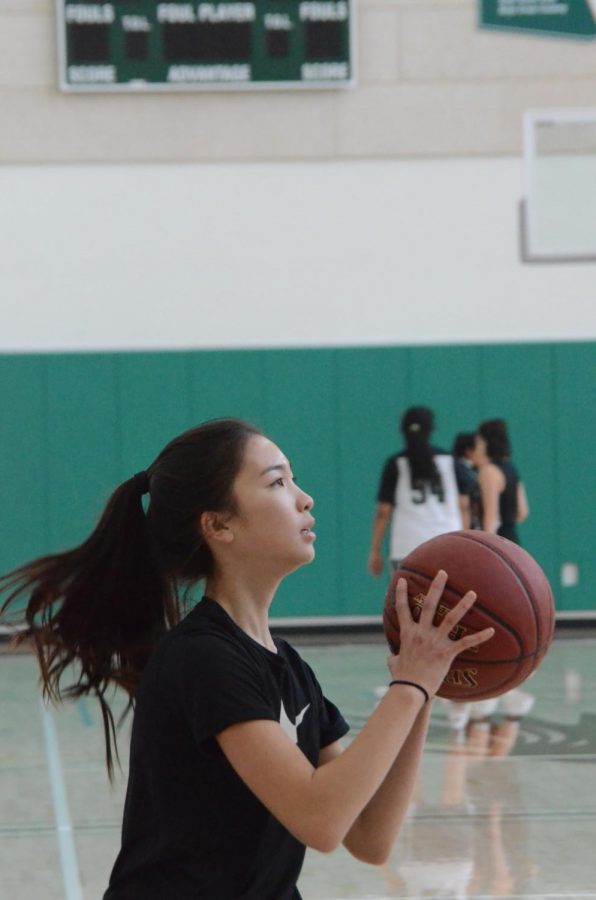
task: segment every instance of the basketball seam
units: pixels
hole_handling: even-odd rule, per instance
[[[463,539],[471,541],[489,549],[509,566],[516,577],[522,586],[525,592],[529,602],[535,622],[537,639],[535,644],[542,646],[542,630],[540,621],[535,608],[530,589],[520,572],[512,561],[491,544],[486,543],[471,535],[461,533],[459,536]]]
[[[474,606],[496,622],[514,638],[521,652],[522,644],[516,632],[502,619],[480,603],[476,602]],[[423,570],[401,564],[400,569],[403,571],[424,576],[432,581],[433,576]],[[449,589],[461,599],[465,595],[461,591],[454,588],[449,583]]]

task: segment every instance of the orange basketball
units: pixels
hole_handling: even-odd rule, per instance
[[[519,685],[537,668],[552,640],[554,629],[554,602],[549,582],[537,562],[525,550],[507,539],[481,531],[463,530],[438,536],[420,545],[401,561],[400,567],[392,576],[386,595],[383,613],[383,623],[389,646],[394,653],[399,651],[399,626],[394,606],[396,581],[401,577],[407,579],[409,604],[414,618],[418,617],[426,593],[438,570],[443,569],[448,575],[448,580],[437,610],[435,624],[471,589],[477,594],[476,602],[450,635],[454,639],[493,626],[496,632],[490,640],[456,657],[438,693],[441,697],[462,701],[486,699],[500,695]]]

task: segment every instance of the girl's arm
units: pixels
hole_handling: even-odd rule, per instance
[[[487,532],[496,533],[500,523],[499,514],[499,497],[504,487],[504,477],[501,471],[493,463],[488,463],[480,467],[478,479],[481,497],[482,511],[482,529]]]
[[[517,488],[517,501],[516,522],[522,522],[529,516],[529,507],[525,490],[523,483],[519,481]]]
[[[384,781],[416,718],[425,698],[414,688],[395,685],[381,701],[362,730],[345,751],[324,766],[315,769],[301,751],[274,721],[251,721],[232,726],[220,734],[217,739],[229,762],[249,788],[279,821],[301,842],[322,852],[330,852],[342,842],[358,816]]]
[[[383,562],[381,550],[382,541],[393,512],[393,507],[391,504],[378,502],[375,507],[375,510],[372,529],[371,545],[369,554],[368,565],[369,572],[375,577],[381,575],[383,568]]]
[[[427,703],[421,710],[410,733],[381,786],[357,818],[344,839],[343,844],[353,856],[365,862],[381,865],[386,862],[409,805],[419,769],[431,711],[431,703]],[[321,758],[322,764],[326,759],[333,758],[342,752],[340,742],[335,742],[323,751]]]
[[[458,494],[458,504],[462,527],[465,529],[470,529],[471,519],[470,498],[468,495]]]
[[[260,720],[235,724],[217,735],[218,742],[229,762],[248,787],[276,818],[300,841],[323,852],[330,852],[343,841],[357,819],[382,786],[414,727],[424,703],[424,695],[415,687],[401,684],[392,686],[375,709],[360,732],[345,751],[325,765],[315,768],[276,722]],[[472,605],[476,596],[470,592],[434,627],[433,619],[447,576],[441,571],[431,585],[418,622],[413,621],[408,605],[406,581],[401,578],[395,595],[401,630],[400,656],[389,656],[389,665],[392,678],[409,680],[423,685],[430,694],[434,695],[456,655],[489,639],[495,631],[491,628],[452,642],[449,633]],[[419,759],[418,742],[422,740],[420,733],[411,737],[408,752]],[[386,809],[387,795],[382,791],[382,796],[372,807],[380,812]]]

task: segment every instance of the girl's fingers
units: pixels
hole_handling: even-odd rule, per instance
[[[472,591],[468,591],[458,602],[445,616],[442,620],[439,626],[442,632],[450,632],[466,614],[476,601],[477,597],[476,593]]]
[[[424,600],[422,607],[419,621],[421,625],[429,626],[433,623],[439,601],[441,597],[448,578],[447,573],[443,570],[439,570],[435,576],[429,588]]]
[[[395,609],[397,614],[400,630],[403,630],[412,619],[411,613],[408,602],[407,581],[403,578],[399,578],[395,590]]]
[[[457,648],[456,655],[472,647],[477,646],[491,639],[495,633],[494,627],[489,627],[477,633],[462,638],[454,642],[454,646]]]
[[[468,591],[461,599],[444,617],[435,629],[433,625],[435,614],[448,577],[444,570],[439,570],[432,582],[425,597],[422,607],[418,625],[432,629],[438,637],[446,638],[471,608],[477,599],[476,592]],[[398,578],[395,590],[395,608],[400,628],[402,631],[414,622],[408,601],[407,582],[405,578]],[[458,655],[471,647],[477,646],[491,639],[496,631],[492,626],[481,631],[466,636],[455,641],[450,641],[454,651],[454,656]]]

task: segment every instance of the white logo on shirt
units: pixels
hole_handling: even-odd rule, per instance
[[[295,723],[292,723],[286,712],[282,699],[281,704],[279,724],[284,732],[294,743],[298,744],[297,729],[302,722],[305,714],[310,706],[310,703],[297,715]]]

